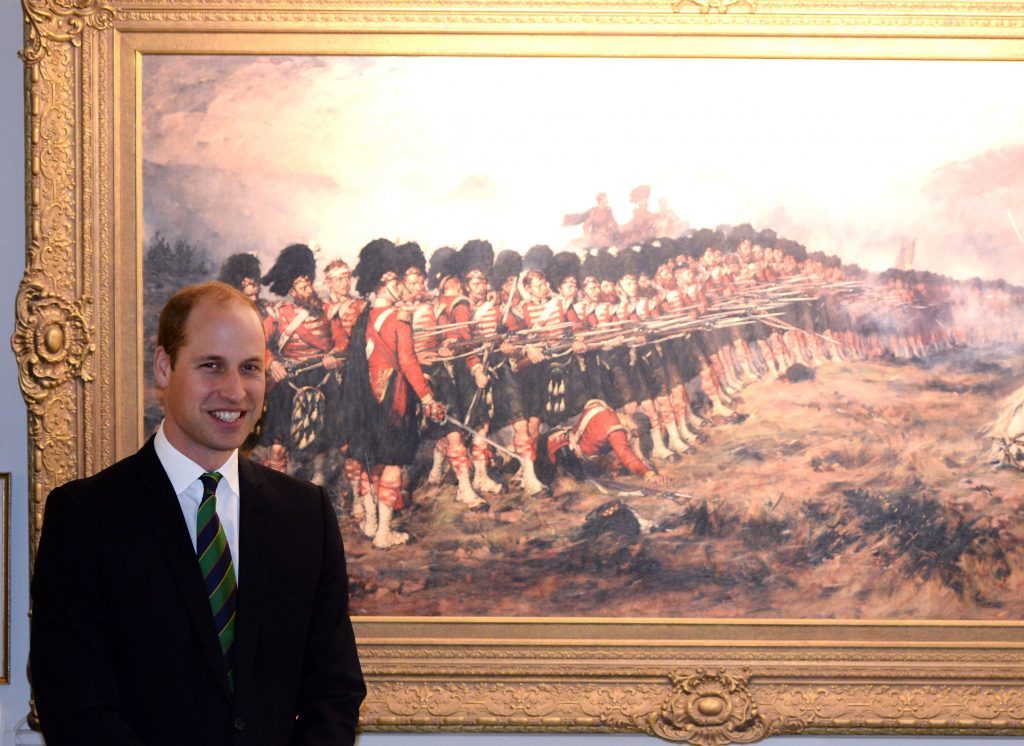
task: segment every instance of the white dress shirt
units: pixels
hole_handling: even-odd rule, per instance
[[[161,423],[154,440],[156,453],[175,491],[194,549],[197,542],[197,516],[203,493],[200,477],[206,470],[178,451],[168,440]],[[216,494],[216,511],[222,525],[231,554],[237,583],[239,576],[240,557],[239,552],[239,498],[238,453],[236,449],[216,471],[222,475]]]

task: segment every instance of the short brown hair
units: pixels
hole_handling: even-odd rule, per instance
[[[258,309],[254,302],[241,291],[232,286],[220,281],[209,281],[204,283],[184,287],[171,296],[161,311],[159,319],[157,343],[167,354],[173,368],[179,350],[186,343],[185,332],[188,319],[193,309],[199,302],[207,299],[219,305],[225,305],[236,302],[248,307],[259,315]]]
[[[348,263],[341,259],[334,259],[325,268],[324,272],[325,278],[337,269],[343,268],[348,271],[348,274],[351,275],[351,269]]]

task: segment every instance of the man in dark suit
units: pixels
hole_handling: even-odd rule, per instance
[[[136,453],[94,476],[62,486],[49,495],[32,584],[33,609],[30,666],[37,707],[48,746],[67,744],[211,746],[222,744],[351,746],[365,690],[347,607],[347,574],[336,517],[323,490],[240,458],[237,451],[261,413],[265,388],[265,337],[257,310],[241,292],[219,282],[179,290],[162,311],[153,371],[166,416],[158,432]]]

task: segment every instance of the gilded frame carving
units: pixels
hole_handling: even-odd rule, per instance
[[[418,3],[395,0],[272,0],[258,3],[224,0],[23,0],[25,27],[27,229],[25,274],[18,297],[14,345],[29,416],[31,547],[36,547],[46,493],[68,479],[93,472],[136,449],[141,431],[141,384],[125,371],[140,371],[140,261],[136,231],[140,180],[135,150],[139,59],[144,53],[234,53],[257,52],[402,54],[966,59],[1024,61],[1024,2],[1013,0],[677,0],[496,0],[485,5],[470,0]],[[1024,623],[582,619],[362,618],[355,622],[371,690],[362,715],[366,730],[446,730],[636,732],[699,744],[751,742],[777,733],[1024,734]]]

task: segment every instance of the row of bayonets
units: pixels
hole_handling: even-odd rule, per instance
[[[754,280],[734,282],[742,291],[710,304],[685,306],[673,313],[643,320],[625,319],[604,322],[597,328],[580,332],[573,331],[571,322],[544,325],[518,330],[501,330],[494,334],[463,339],[447,338],[442,345],[453,354],[438,357],[444,360],[454,360],[480,354],[488,355],[506,340],[520,350],[530,346],[548,358],[571,354],[578,349],[577,343],[583,342],[588,350],[609,350],[623,346],[634,349],[685,337],[692,334],[762,322],[782,331],[799,329],[781,318],[791,304],[819,300],[827,294],[836,297],[863,296],[892,307],[910,305],[895,295],[878,293],[877,286],[858,280],[825,282],[808,276],[794,276],[770,285],[758,284]],[[463,322],[413,329],[414,340],[436,339],[437,335],[477,325],[476,319]],[[323,366],[322,359],[316,362],[301,361],[291,366],[289,372],[294,375]],[[499,313],[506,322],[512,299],[508,299]],[[333,356],[343,360],[347,353],[339,352]],[[832,338],[816,335],[833,343]]]
[[[508,340],[516,347],[538,346],[547,357],[573,353],[576,342],[583,342],[589,350],[608,350],[618,347],[638,348],[684,337],[690,334],[756,323],[764,323],[782,329],[796,328],[781,319],[790,304],[818,300],[826,293],[834,295],[852,295],[867,289],[869,284],[859,281],[822,282],[807,277],[793,277],[777,284],[752,286],[741,293],[710,304],[685,306],[670,314],[644,319],[618,319],[600,323],[600,327],[581,332],[573,332],[573,322],[544,325],[464,339],[446,339],[445,346],[457,353],[442,359],[455,359],[479,354],[493,344]],[[475,325],[475,319],[466,322],[441,325],[430,328],[414,328],[414,339],[421,340]]]

